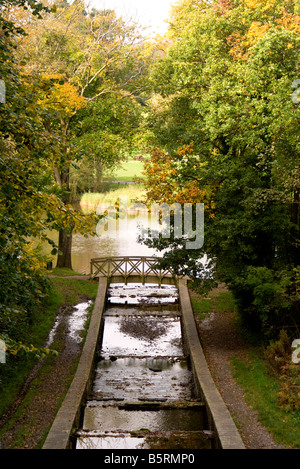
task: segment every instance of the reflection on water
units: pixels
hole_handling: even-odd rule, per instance
[[[155,410],[139,410],[141,406],[139,402],[135,404],[135,408],[128,409],[125,404],[124,409],[112,405],[104,407],[103,403],[96,401],[90,401],[85,409],[83,426],[83,430],[96,431],[100,433],[111,432],[120,432],[120,428],[123,433],[136,432],[142,429],[146,429],[152,432],[185,431],[200,431],[203,427],[203,420],[202,415],[198,408],[174,408]]]
[[[115,304],[142,305],[140,304],[149,305],[162,304],[166,305],[178,302],[178,291],[176,287],[171,285],[163,285],[159,286],[155,284],[147,284],[133,283],[128,285],[115,283],[117,284],[110,284],[108,291],[108,302],[111,304]]]
[[[90,261],[92,258],[118,256],[147,256],[160,255],[157,251],[139,243],[137,239],[140,233],[139,225],[144,222],[144,226],[148,226],[148,214],[141,214],[137,217],[131,215],[127,215],[127,224],[122,223],[122,228],[119,230],[119,223],[116,223],[116,230],[105,231],[99,236],[90,236],[87,238],[80,234],[73,234],[72,257],[72,265],[74,270],[80,273],[86,274],[90,274]],[[52,232],[48,235],[56,242],[58,242],[58,233]],[[44,251],[49,254],[53,247],[46,246]],[[155,229],[160,229],[158,224]]]
[[[73,233],[72,256],[72,266],[75,271],[84,274],[90,274],[90,260],[93,258],[102,257],[125,256],[154,256],[163,257],[163,251],[158,251],[138,242],[138,238],[142,233],[142,229],[149,228],[154,231],[159,232],[163,232],[164,224],[160,224],[158,219],[145,212],[140,212],[135,215],[128,213],[123,219],[115,220],[111,223],[106,224],[104,229],[110,228],[106,231],[102,231],[99,237],[96,233],[97,228],[95,225],[95,235],[86,237],[80,234]],[[54,241],[58,244],[58,232],[52,231],[47,234]],[[50,254],[52,247],[47,243],[43,249],[43,254]],[[199,259],[199,263],[205,266],[208,261],[206,255],[201,259]],[[53,265],[56,266],[56,258]],[[206,275],[210,275],[208,270]]]
[[[82,341],[81,333],[84,328],[90,306],[92,303],[89,299],[89,301],[74,306],[73,311],[68,317],[68,321],[69,337],[75,341],[79,343]],[[54,340],[57,331],[59,326],[65,319],[66,314],[62,308],[62,312],[58,314],[55,322],[49,334],[47,342],[45,347],[50,347]]]
[[[72,314],[68,321],[69,329],[69,334],[71,338],[75,341],[79,343],[82,341],[81,333],[84,328],[88,313],[89,308],[93,301],[89,301],[76,305]]]
[[[181,324],[179,318],[148,317],[105,317],[102,347],[103,355],[128,356],[183,356],[180,340],[181,334]]]
[[[159,255],[156,250],[139,243],[137,239],[140,233],[139,225],[144,222],[144,226],[148,226],[148,214],[140,214],[138,218],[133,215],[127,215],[127,224],[122,223],[121,229],[119,229],[119,223],[116,223],[116,230],[105,231],[99,236],[90,236],[87,238],[80,234],[73,234],[72,257],[72,266],[75,271],[84,274],[90,274],[90,259],[97,257],[126,256],[150,256]],[[58,242],[58,233],[51,232],[50,237],[56,242]],[[50,254],[52,247],[48,246],[44,250]],[[159,230],[159,225],[155,228]]]
[[[117,450],[140,449],[143,447],[145,449],[148,447],[143,444],[145,440],[144,438],[136,438],[129,436],[122,435],[122,437],[114,435],[115,436],[97,437],[86,437],[78,438],[77,441],[76,449],[112,449]]]
[[[90,268],[90,259],[97,257],[126,256],[151,256],[155,255],[156,251],[142,244],[138,243],[139,229],[139,225],[142,217],[136,218],[135,216],[127,215],[127,225],[123,224],[120,230],[117,222],[115,230],[104,231],[99,237],[97,236],[86,238],[80,235],[74,235],[73,248],[72,254],[73,258],[73,267],[76,271],[88,273]],[[147,221],[148,215],[144,214],[145,224]]]

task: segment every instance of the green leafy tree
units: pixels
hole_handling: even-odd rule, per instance
[[[297,2],[245,0],[241,2],[233,1],[198,1],[188,0],[180,3],[173,11],[171,34],[172,40],[167,56],[157,63],[153,72],[153,89],[155,94],[148,120],[149,129],[153,132],[154,142],[170,154],[178,175],[173,176],[180,188],[193,180],[211,199],[205,215],[205,244],[198,257],[206,253],[211,260],[215,278],[226,282],[235,294],[241,313],[248,323],[271,334],[283,325],[296,327],[300,301],[296,289],[296,274],[299,264],[299,108],[292,98],[292,83],[298,78],[299,64],[299,15]],[[191,259],[197,266],[197,255],[184,251],[184,243],[179,244],[167,255],[169,262],[178,263],[178,258]],[[192,144],[194,151],[183,156],[179,149]],[[165,171],[163,161],[160,170]],[[200,270],[194,269],[196,277]],[[198,202],[205,200],[201,195]]]
[[[53,200],[45,199],[39,190],[40,173],[37,177],[39,163],[49,142],[35,108],[34,86],[21,76],[13,57],[12,48],[17,35],[24,34],[23,30],[7,18],[5,14],[5,8],[11,7],[24,6],[26,2],[17,1],[13,2],[2,2],[0,14],[0,78],[5,84],[5,95],[0,104],[0,258],[1,271],[0,276],[0,333],[7,343],[7,338],[23,339],[25,323],[32,319],[38,304],[46,294],[48,286],[41,264],[28,243],[28,236],[45,234],[45,227],[40,218],[41,210],[49,210]],[[30,2],[34,14],[38,14],[43,9],[42,5],[36,2]]]

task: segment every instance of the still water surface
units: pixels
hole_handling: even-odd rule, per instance
[[[138,237],[141,236],[143,229],[149,228],[155,232],[163,232],[166,223],[160,224],[158,218],[142,211],[138,211],[136,214],[128,213],[121,219],[105,225],[104,230],[98,230],[95,225],[95,235],[86,237],[77,233],[73,233],[72,256],[72,266],[75,271],[84,274],[90,274],[90,260],[93,258],[119,256],[152,256],[163,257],[163,252],[153,249],[138,241]],[[58,232],[51,232],[50,237],[58,244]],[[198,261],[205,266],[208,262],[206,255]],[[48,245],[42,250],[47,254],[51,252],[52,247]],[[55,268],[56,262],[54,259],[53,265]]]
[[[79,234],[73,234],[72,257],[72,265],[74,270],[83,274],[90,274],[90,261],[92,258],[118,256],[161,256],[162,254],[155,250],[150,248],[145,245],[138,242],[138,237],[140,233],[140,226],[142,223],[144,227],[148,226],[148,214],[140,214],[138,217],[133,215],[127,215],[126,222],[121,224],[117,223],[115,229],[110,228],[108,231],[104,231],[101,235],[90,236],[87,238]],[[50,235],[54,241],[58,242],[58,234],[53,232]],[[51,251],[51,247],[45,248],[47,253]],[[159,229],[159,224],[154,228]],[[57,264],[55,260],[54,266]]]

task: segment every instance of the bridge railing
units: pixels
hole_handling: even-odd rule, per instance
[[[155,257],[145,257],[124,256],[116,257],[97,258],[91,259],[90,272],[92,277],[102,276],[110,278],[113,277],[119,277],[123,279],[126,284],[129,277],[137,277],[143,283],[150,277],[155,277],[158,279],[158,283],[161,283],[164,278],[169,277],[174,278],[174,274],[171,268],[162,269],[158,265],[159,258]]]

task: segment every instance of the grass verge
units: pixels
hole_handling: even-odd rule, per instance
[[[286,410],[280,403],[282,392],[289,384],[284,374],[279,375],[273,372],[266,354],[267,346],[260,343],[255,335],[244,329],[239,319],[234,300],[231,293],[220,287],[219,289],[213,289],[206,297],[202,297],[191,292],[191,300],[194,313],[196,317],[201,321],[211,312],[218,313],[230,313],[234,312],[234,326],[237,334],[244,344],[244,352],[242,357],[233,357],[231,360],[233,376],[237,383],[243,389],[246,401],[253,409],[257,411],[258,419],[265,428],[272,434],[275,441],[279,444],[291,449],[300,448],[300,410]],[[300,390],[297,386],[296,392],[300,395]],[[300,365],[299,363],[298,374],[300,374]]]
[[[220,312],[229,312],[236,311],[236,307],[234,299],[231,293],[223,287],[219,287],[214,289],[205,297],[200,296],[191,292],[191,301],[194,313],[197,315],[200,320],[204,319],[208,313],[213,312],[217,313]]]
[[[52,275],[61,277],[74,276],[85,275],[77,272],[68,268],[58,268],[56,267],[50,271],[49,270],[49,274]]]
[[[269,370],[268,363],[263,357],[263,350],[258,347],[247,353],[247,358],[232,359],[233,375],[236,381],[245,391],[246,401],[257,411],[259,420],[270,432],[273,436],[276,442],[290,448],[300,448],[300,415],[299,411],[287,411],[279,406],[278,399],[281,387],[280,379],[272,374]]]

